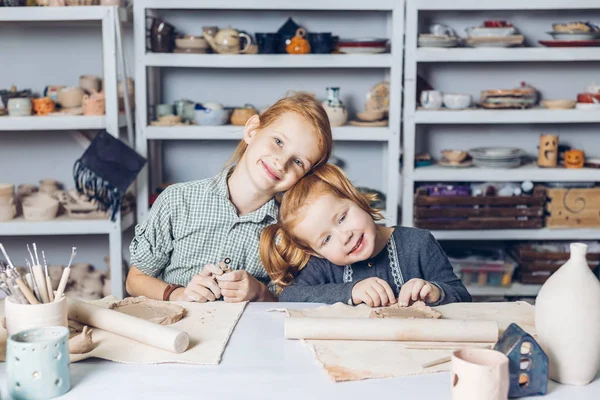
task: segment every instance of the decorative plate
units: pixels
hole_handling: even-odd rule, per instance
[[[549,47],[596,47],[600,46],[600,39],[595,39],[591,40],[540,40],[539,43],[544,46]]]

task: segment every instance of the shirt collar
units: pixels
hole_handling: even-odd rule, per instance
[[[257,223],[262,222],[265,218],[267,216],[271,217],[273,221],[277,221],[278,205],[274,198],[273,198],[258,209],[239,218],[243,221],[248,220]],[[227,179],[233,171],[234,166],[229,166],[213,178],[211,185],[212,190],[217,194],[225,198],[230,203],[228,186],[227,185]]]

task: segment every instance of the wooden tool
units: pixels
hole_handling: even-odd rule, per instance
[[[307,318],[285,318],[285,337],[289,339],[336,340],[356,340],[407,341],[458,342],[495,342],[498,338],[498,325],[496,321],[435,319],[407,319],[383,318]]]
[[[70,266],[76,254],[76,247],[73,247],[72,250],[71,256],[69,262],[67,266],[63,271],[58,287],[56,293],[54,301],[56,302],[60,300],[61,296],[62,297],[68,281],[70,273]]]
[[[18,287],[21,291],[22,293],[30,304],[40,304],[40,303],[37,299],[34,294],[21,278],[16,278],[15,281]]]
[[[189,347],[189,338],[188,334],[171,327],[157,324],[116,311],[100,307],[73,299],[69,298],[68,307],[68,318],[83,324],[96,327],[128,338],[145,344],[178,354],[184,352]]]
[[[447,356],[422,364],[422,368],[427,368],[445,363],[450,362],[451,360],[451,356]]]
[[[46,284],[48,292],[49,301],[52,302],[54,301],[54,294],[52,286],[52,283],[49,275],[48,268],[44,251],[42,251],[42,254],[44,266],[44,270],[46,282]]]
[[[42,269],[41,265],[33,265],[32,269],[34,276],[35,282],[37,286],[40,298],[43,303],[49,303],[50,301],[47,288],[45,275]]]

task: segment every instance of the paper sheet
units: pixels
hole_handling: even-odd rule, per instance
[[[74,362],[93,357],[124,363],[135,364],[177,363],[196,364],[219,364],[225,347],[233,330],[247,303],[227,303],[219,301],[208,303],[174,302],[186,308],[187,314],[183,319],[169,326],[187,332],[190,338],[190,346],[184,353],[178,354],[152,347],[97,328],[93,328],[93,339],[97,346],[87,354],[71,354],[71,361]],[[5,361],[7,331],[0,326],[0,360]],[[110,296],[100,300],[94,301],[90,303],[108,308],[108,304],[119,300]],[[4,317],[4,305],[1,301],[0,312],[0,319]]]
[[[331,379],[337,382],[377,378],[396,377],[450,370],[450,363],[441,364],[428,368],[422,368],[423,364],[452,354],[452,350],[409,349],[405,347],[423,343],[412,342],[371,341],[307,340],[306,342],[319,364],[324,368]],[[492,320],[498,323],[500,336],[513,321],[529,333],[535,336],[534,307],[525,302],[511,302],[509,303],[457,303],[434,307],[446,319]],[[364,304],[355,307],[339,303],[333,305],[299,310],[279,309],[285,311],[289,318],[317,317],[368,318],[372,309]]]

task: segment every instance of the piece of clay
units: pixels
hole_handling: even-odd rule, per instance
[[[87,353],[95,347],[93,342],[92,335],[93,330],[88,327],[89,326],[84,326],[83,331],[69,340],[69,352],[72,354],[82,354]]]
[[[369,316],[371,318],[425,318],[438,319],[441,317],[441,313],[431,308],[421,301],[417,301],[408,307],[403,307],[395,305],[375,310],[372,310]]]
[[[185,315],[185,308],[175,304],[168,302],[152,300],[140,295],[139,297],[130,297],[120,301],[110,304],[109,309],[114,310],[139,318],[163,325],[170,325],[182,319]]]

